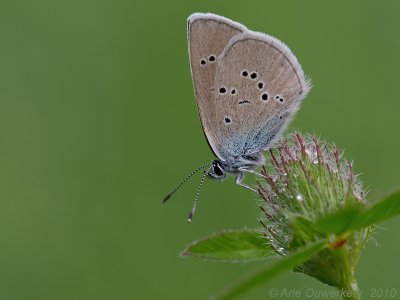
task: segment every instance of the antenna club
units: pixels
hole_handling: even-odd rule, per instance
[[[171,193],[167,195],[166,195],[162,202],[162,203],[166,203],[169,198],[170,198],[172,194]]]

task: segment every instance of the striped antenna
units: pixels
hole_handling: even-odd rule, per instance
[[[189,179],[196,173],[200,170],[212,164],[210,162],[199,167],[193,171],[180,183],[168,194],[167,194],[163,200],[163,203],[165,203],[180,187]]]
[[[191,223],[192,221],[193,215],[194,215],[197,204],[197,203],[201,189],[202,188],[205,177],[207,174],[205,171],[202,177],[198,188],[196,194],[194,202],[191,210],[188,217],[188,222]]]

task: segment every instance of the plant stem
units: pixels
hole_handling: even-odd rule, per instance
[[[361,297],[357,282],[356,281],[353,277],[353,280],[344,288],[340,290],[342,298],[342,299],[347,300],[361,300]]]
[[[342,299],[355,300],[360,300],[361,297],[357,282],[354,275],[355,268],[353,259],[355,258],[351,256],[345,246],[340,249],[342,261],[344,274],[343,275],[343,288],[339,290],[341,293]]]

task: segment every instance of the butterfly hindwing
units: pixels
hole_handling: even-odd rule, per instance
[[[216,147],[221,155],[228,160],[233,157],[255,153],[269,147],[291,120],[297,110],[301,100],[305,97],[309,89],[309,85],[297,60],[286,45],[271,36],[246,30],[244,33],[234,36],[226,46],[224,51],[218,59],[214,78],[215,94],[214,100],[215,113],[213,117],[211,127],[218,128],[213,137]]]

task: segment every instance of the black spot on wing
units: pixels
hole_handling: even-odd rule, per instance
[[[250,101],[246,100],[242,100],[237,103],[239,104],[250,104]]]

